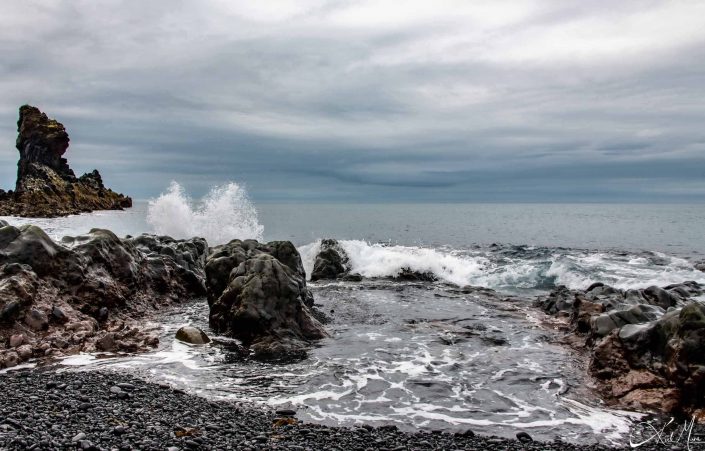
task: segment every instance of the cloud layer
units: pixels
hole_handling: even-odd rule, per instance
[[[67,155],[78,173],[98,166],[110,186],[138,197],[155,196],[174,178],[199,195],[211,185],[228,180],[244,181],[257,201],[703,201],[705,194],[705,3],[698,1],[402,1],[149,1],[26,1],[0,5],[0,155],[0,185],[13,186],[17,153],[14,147],[18,106],[31,102],[65,124],[73,140]]]

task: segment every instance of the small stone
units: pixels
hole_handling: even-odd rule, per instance
[[[60,323],[64,323],[68,321],[68,317],[65,313],[60,307],[54,306],[52,309],[51,313],[52,319]]]
[[[456,432],[455,435],[455,436],[460,437],[474,437],[475,435],[473,431],[469,429],[467,429],[465,430],[460,432]]]
[[[6,353],[4,357],[5,357],[4,363],[5,367],[13,367],[19,364],[19,357],[17,353],[13,351],[11,351]]]
[[[529,434],[523,431],[521,431],[516,434],[516,437],[519,441],[524,442],[524,443],[533,441],[533,440]]]
[[[103,322],[107,320],[109,315],[109,311],[107,307],[101,307],[98,312],[96,318],[99,322]]]
[[[26,345],[19,346],[17,349],[17,353],[20,359],[24,361],[25,360],[27,360],[32,357],[32,347],[28,344],[24,344]]]
[[[103,351],[114,351],[117,347],[115,338],[115,334],[111,332],[107,333],[101,338],[96,342],[96,348]]]
[[[297,415],[295,410],[287,409],[281,409],[275,411],[276,414],[282,416],[289,416],[289,417]]]
[[[15,334],[10,337],[9,343],[10,347],[15,348],[19,347],[20,346],[24,343],[25,338],[23,334]]]
[[[6,303],[0,311],[0,320],[8,321],[14,318],[18,315],[20,311],[21,305],[20,301],[15,300]]]
[[[86,438],[86,434],[82,432],[80,433],[79,433],[72,438],[72,442],[78,442]]]
[[[44,330],[48,328],[49,322],[46,314],[40,311],[35,309],[31,309],[25,317],[25,323],[31,328],[38,331],[40,330]]]

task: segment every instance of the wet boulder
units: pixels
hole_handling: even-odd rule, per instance
[[[149,234],[144,234],[123,240],[131,243],[139,251],[145,255],[143,266],[146,276],[151,280],[154,288],[167,293],[172,285],[171,279],[177,278],[182,288],[194,295],[201,296],[206,294],[205,271],[206,257],[208,253],[208,246],[206,240],[198,237],[182,240],[177,240],[167,236],[160,236]]]
[[[251,240],[241,241],[235,240],[215,249],[208,258],[206,266],[210,310],[209,321],[211,328],[224,335],[240,339],[250,350],[255,358],[266,359],[286,359],[303,356],[312,341],[328,336],[323,327],[315,318],[312,311],[312,297],[306,286],[305,276],[299,254],[293,246],[284,242],[261,244]],[[277,255],[283,258],[284,262],[278,259]],[[223,280],[227,281],[223,287]]]
[[[213,247],[206,260],[205,269],[207,293],[210,304],[219,298],[229,283],[231,272],[241,264],[249,259],[261,254],[271,255],[291,270],[301,281],[301,288],[305,296],[305,302],[308,307],[313,306],[313,297],[306,286],[306,275],[300,255],[293,244],[288,241],[274,241],[267,243],[260,243],[255,240],[239,240],[235,239],[226,244]]]
[[[3,236],[0,242],[0,264],[7,263],[16,263],[28,265],[38,276],[60,279],[68,283],[78,283],[84,278],[83,268],[85,261],[81,256],[55,242],[39,227],[32,225],[24,225],[18,228],[10,226],[4,227],[0,232]]]
[[[576,299],[578,293],[575,292],[562,285],[561,285],[552,290],[548,296],[540,297],[535,301],[534,305],[542,310],[546,313],[551,315],[564,314],[570,314],[573,310]]]
[[[313,269],[311,275],[311,281],[322,280],[333,280],[343,278],[349,274],[350,270],[350,265],[349,258],[346,252],[342,247],[339,242],[333,239],[322,239],[320,249],[315,258]]]
[[[200,345],[209,343],[211,340],[204,331],[196,327],[190,326],[183,326],[177,330],[175,337],[178,340],[187,343]]]
[[[434,282],[438,280],[434,273],[430,272],[417,271],[407,267],[402,267],[398,273],[391,277],[391,278],[396,281],[427,282]]]
[[[666,312],[661,307],[646,304],[640,305],[626,306],[593,316],[590,321],[592,335],[599,337],[605,336],[614,329],[627,325],[639,324],[655,320],[661,317]]]

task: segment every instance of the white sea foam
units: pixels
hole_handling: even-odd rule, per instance
[[[147,221],[153,228],[155,233],[171,236],[175,238],[188,238],[196,236],[204,237],[210,245],[222,244],[234,239],[253,239],[262,240],[263,227],[258,221],[257,210],[249,199],[246,190],[236,183],[232,182],[214,187],[199,202],[195,202],[186,195],[182,187],[176,182],[172,182],[166,193],[162,193],[158,198],[149,201]]]
[[[482,273],[486,259],[479,257],[472,257],[460,256],[444,250],[409,246],[391,246],[380,244],[372,244],[359,240],[343,240],[339,241],[349,258],[352,272],[358,273],[367,278],[397,276],[404,268],[419,272],[430,272],[445,281],[459,285],[464,285],[468,281]],[[307,275],[311,273],[316,254],[320,251],[320,240],[298,248],[302,258]]]
[[[391,246],[356,240],[339,240],[340,244],[348,255],[352,271],[369,278],[397,276],[404,268],[420,272],[431,272],[441,280],[461,286],[472,285],[508,291],[527,289],[548,289],[556,285],[565,285],[572,289],[584,289],[594,282],[602,282],[621,289],[644,288],[651,285],[664,286],[689,280],[705,283],[705,273],[694,268],[692,263],[684,259],[657,253],[650,256],[638,255],[625,255],[617,253],[560,250],[550,255],[527,256],[497,261],[489,250],[462,251],[411,246]],[[316,255],[320,250],[320,240],[299,248],[307,275],[311,273]]]
[[[695,269],[691,263],[684,259],[663,254],[655,254],[662,260],[662,264],[654,264],[642,257],[622,257],[607,253],[593,253],[577,255],[564,255],[555,257],[545,275],[555,278],[555,283],[564,285],[574,289],[584,289],[595,282],[602,282],[620,289],[641,288],[654,285],[661,286],[692,280],[701,283],[705,283],[705,273]]]

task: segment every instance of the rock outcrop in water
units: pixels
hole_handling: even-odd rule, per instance
[[[311,281],[322,280],[334,280],[348,275],[350,271],[350,265],[348,255],[337,240],[331,239],[322,239],[320,249],[315,259],[313,269],[311,275]]]
[[[211,327],[218,332],[241,340],[251,351],[255,358],[266,359],[287,359],[301,357],[312,341],[326,337],[325,329],[314,316],[312,295],[306,286],[306,278],[300,256],[293,244],[287,241],[276,241],[264,244],[253,240],[234,240],[227,244],[213,248],[206,262],[206,274],[210,309],[209,322]]]
[[[560,286],[548,296],[538,300],[537,305],[549,314],[561,316],[567,320],[575,333],[584,338],[584,345],[591,350],[590,372],[596,379],[600,391],[604,398],[619,406],[672,413],[693,414],[705,420],[705,355],[702,351],[705,347],[705,305],[693,298],[704,293],[703,287],[693,281],[661,288],[654,286],[639,290],[619,290],[603,284],[594,284],[585,291],[574,291]]]
[[[0,189],[0,215],[6,215],[36,217],[47,217],[62,216],[95,210],[121,209],[132,207],[132,198],[114,192],[104,186],[101,175],[96,169],[77,178],[63,157],[69,146],[69,136],[62,124],[48,117],[35,107],[24,105],[19,109],[18,132],[16,146],[20,154],[15,190],[6,192]]]
[[[322,239],[319,251],[315,258],[313,269],[311,275],[311,281],[326,280],[360,281],[364,278],[358,273],[351,273],[352,266],[349,257],[344,249],[336,239]],[[396,274],[388,276],[387,278],[395,281],[418,282],[433,282],[439,279],[431,272],[415,271],[408,267],[402,267]]]
[[[1,221],[0,226],[0,367],[11,366],[32,357],[69,355],[84,351],[136,351],[149,348],[159,343],[156,334],[143,329],[139,321],[147,313],[174,302],[205,294],[204,267],[208,244],[202,239],[179,240],[149,235],[120,239],[108,230],[94,229],[85,235],[64,238],[60,243],[55,242],[36,226],[26,225],[18,228]]]

